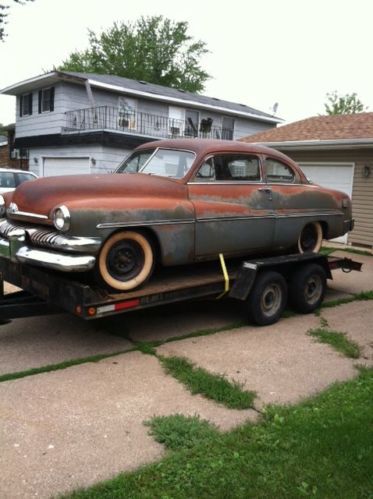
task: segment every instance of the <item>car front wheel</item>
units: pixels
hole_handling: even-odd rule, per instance
[[[143,284],[150,276],[152,272],[154,264],[154,256],[152,246],[148,240],[142,233],[133,231],[125,231],[116,233],[105,242],[101,250],[98,260],[97,270],[101,281],[110,288],[119,291],[129,291]]]

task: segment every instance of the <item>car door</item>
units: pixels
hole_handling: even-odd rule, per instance
[[[195,232],[195,251],[196,259],[203,259],[215,256],[219,253],[232,256],[257,251],[271,246],[274,232],[274,216],[271,193],[263,181],[261,165],[259,157],[251,154],[226,153],[228,154],[216,154],[205,158],[197,172],[188,184],[189,197],[194,206],[196,219]]]
[[[272,191],[273,205],[276,215],[275,231],[273,245],[275,249],[281,249],[296,244],[299,235],[303,227],[315,212],[311,202],[312,190],[307,185],[300,182],[300,178],[298,172],[289,165],[284,162],[272,157],[267,156],[264,161],[264,170],[268,187]]]

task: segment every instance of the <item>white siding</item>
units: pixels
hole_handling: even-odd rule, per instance
[[[267,130],[274,127],[274,124],[260,121],[240,118],[235,118],[234,135],[234,140],[237,140],[243,137]]]
[[[65,112],[62,85],[55,85],[54,112],[46,112],[38,114],[38,95],[39,89],[33,91],[33,111],[31,115],[19,117],[20,98],[17,96],[16,113],[16,138],[28,136],[33,136],[47,134],[60,134],[65,121],[64,111]]]

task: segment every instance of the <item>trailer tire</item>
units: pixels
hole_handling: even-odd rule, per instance
[[[152,246],[146,236],[139,232],[133,231],[124,231],[115,233],[104,244],[99,255],[96,270],[99,280],[112,290],[119,291],[129,291],[139,286],[149,279],[154,267],[154,254]]]
[[[285,279],[280,273],[273,271],[265,271],[259,274],[252,290],[248,298],[248,302],[249,316],[250,320],[256,324],[261,326],[273,324],[279,320],[287,303],[287,285]]]
[[[327,274],[325,270],[320,264],[311,263],[310,264],[304,265],[294,272],[291,278],[289,286],[289,302],[293,309],[304,314],[310,313],[317,309],[321,304],[325,295]]]
[[[322,228],[320,222],[311,222],[306,225],[302,230],[299,236],[297,245],[299,253],[312,253],[310,252],[318,253],[320,250],[322,244],[323,234]]]

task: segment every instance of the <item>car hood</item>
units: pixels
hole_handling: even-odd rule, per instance
[[[157,176],[141,174],[104,174],[100,175],[77,175],[41,178],[34,181],[21,184],[15,191],[9,200],[16,204],[19,211],[44,215],[48,216],[53,208],[61,204],[74,204],[78,203],[82,208],[86,202],[86,207],[100,207],[100,203],[109,204],[112,197],[117,199],[150,197],[163,198],[184,198],[186,194],[186,187],[181,183],[175,180]]]

